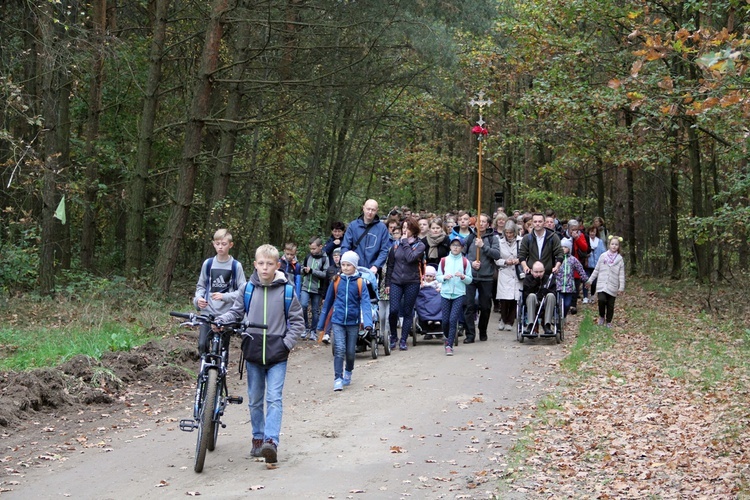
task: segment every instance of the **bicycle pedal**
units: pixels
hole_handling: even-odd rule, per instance
[[[188,432],[192,432],[194,429],[198,428],[198,424],[192,419],[184,419],[180,420],[179,425],[180,430]]]
[[[227,402],[231,404],[242,404],[244,400],[242,396],[231,396],[227,398]]]

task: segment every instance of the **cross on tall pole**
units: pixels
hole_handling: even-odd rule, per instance
[[[483,112],[485,107],[488,107],[494,102],[490,99],[485,99],[485,95],[483,91],[479,91],[469,102],[471,108],[478,107],[479,115],[479,119],[476,126],[472,127],[472,133],[476,135],[478,140],[478,186],[477,209],[477,223],[476,227],[477,233],[477,238],[481,239],[482,236],[480,227],[480,223],[482,200],[482,169],[483,147],[483,139],[488,133],[488,129],[484,126],[486,122],[483,119]],[[476,261],[480,261],[480,251],[477,247]]]

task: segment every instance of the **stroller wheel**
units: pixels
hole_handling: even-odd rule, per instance
[[[371,350],[371,355],[372,359],[377,359],[378,355],[378,345],[377,338],[373,337],[370,344]]]

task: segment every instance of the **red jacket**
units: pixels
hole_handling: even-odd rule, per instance
[[[584,233],[581,231],[576,239],[573,240],[573,248],[572,255],[576,257],[580,262],[585,262],[589,259],[584,260],[583,255],[581,254],[590,252],[590,250],[587,239]],[[577,269],[574,273],[574,279],[580,279],[581,277]]]

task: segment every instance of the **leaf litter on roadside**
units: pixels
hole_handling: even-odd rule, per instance
[[[733,414],[747,396],[736,388],[749,386],[746,373],[715,380],[715,386],[707,391],[696,382],[703,367],[695,366],[685,370],[685,377],[676,377],[665,369],[665,361],[648,334],[649,324],[630,319],[615,327],[612,344],[592,354],[579,370],[587,372],[587,377],[575,377],[570,384],[561,383],[555,399],[560,402],[558,407],[545,409],[544,418],[538,418],[526,428],[530,442],[522,476],[506,478],[509,488],[537,493],[545,497],[635,498],[649,495],[664,498],[735,498],[750,470],[750,435],[747,411],[739,419]],[[661,303],[659,315],[667,315],[684,336],[693,332],[692,317],[682,306],[671,304],[668,312]],[[626,296],[618,305],[636,300],[637,293]],[[680,344],[667,347],[673,349],[685,348]],[[699,343],[687,341],[688,349]],[[728,339],[715,340],[731,344]]]

